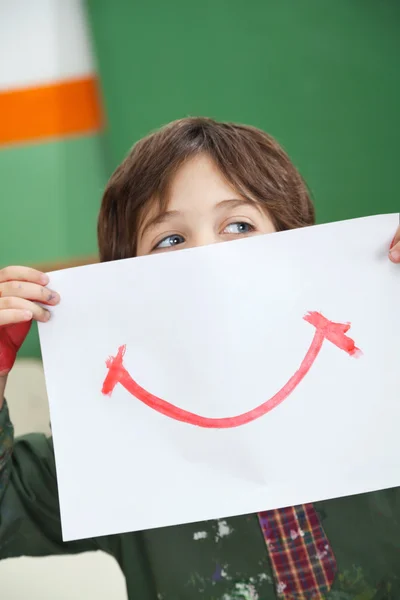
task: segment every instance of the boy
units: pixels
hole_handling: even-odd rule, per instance
[[[48,276],[25,267],[10,267],[0,271],[0,461],[0,558],[24,555],[39,556],[102,549],[117,559],[125,575],[130,599],[153,600],[219,599],[266,600],[277,598],[359,600],[400,598],[400,488],[229,519],[66,543],[62,542],[52,441],[39,434],[26,436],[13,442],[13,432],[3,395],[6,379],[32,320],[47,321],[50,314],[35,302],[55,305],[60,301],[57,293],[47,288]],[[305,184],[285,153],[273,139],[257,129],[198,118],[175,122],[137,143],[113,175],[104,193],[98,224],[100,259],[105,261],[190,247],[314,224],[314,211]],[[389,251],[392,262],[400,262],[400,228]]]

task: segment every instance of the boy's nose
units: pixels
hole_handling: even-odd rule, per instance
[[[202,231],[197,233],[190,242],[190,247],[197,247],[214,244],[220,241],[218,237],[215,232],[211,230],[212,231]]]

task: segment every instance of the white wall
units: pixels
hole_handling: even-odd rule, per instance
[[[0,82],[0,90],[11,90],[53,83],[59,81],[84,77],[94,73],[94,61],[84,7],[82,0],[0,0]]]

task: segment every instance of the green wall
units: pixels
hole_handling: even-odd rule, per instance
[[[111,169],[121,160],[132,143],[151,130],[173,119],[189,115],[204,115],[256,125],[275,135],[287,149],[308,181],[314,194],[319,221],[328,221],[399,209],[397,178],[400,93],[399,61],[400,57],[400,3],[396,0],[208,0],[200,2],[151,0],[140,2],[132,0],[89,0],[88,4],[110,127],[108,137]]]
[[[106,179],[104,159],[99,136],[92,136],[23,146],[16,145],[0,150],[0,178],[2,190],[1,200],[2,208],[2,233],[0,237],[0,255],[2,264],[30,264],[90,254],[96,252],[96,220],[102,192]]]
[[[96,229],[96,220],[106,176],[103,142],[100,136],[84,136],[64,140],[6,147],[0,150],[0,177],[1,187],[0,204],[1,208],[0,267],[9,264],[32,264],[93,254],[97,252]],[[39,343],[35,324],[21,351],[21,356],[40,356]]]

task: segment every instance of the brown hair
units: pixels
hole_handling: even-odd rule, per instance
[[[111,176],[104,193],[98,221],[98,241],[101,262],[135,256],[138,231],[144,210],[151,202],[158,201],[162,209],[168,186],[180,166],[188,159],[202,153],[209,155],[228,182],[243,196],[265,206],[278,231],[312,225],[315,219],[314,209],[305,182],[285,152],[271,136],[254,127],[219,122],[206,118],[186,118],[171,123],[136,143],[122,163]]]

